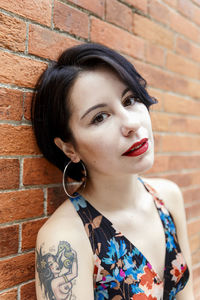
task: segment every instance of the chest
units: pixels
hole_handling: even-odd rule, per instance
[[[154,204],[153,204],[148,213],[144,212],[140,212],[130,213],[122,216],[117,219],[113,218],[113,227],[123,234],[128,241],[130,241],[144,256],[151,265],[153,269],[159,276],[162,280],[164,273],[166,248],[164,228],[157,209]]]

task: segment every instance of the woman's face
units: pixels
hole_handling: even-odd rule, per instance
[[[71,93],[71,108],[72,114],[69,124],[76,142],[76,152],[81,160],[85,163],[90,175],[100,174],[107,175],[111,175],[143,172],[152,166],[154,157],[154,146],[150,116],[148,111],[144,104],[140,102],[114,72],[107,68],[102,67],[95,70],[81,73],[73,86]],[[126,155],[122,155],[135,143],[144,139],[148,139],[144,147],[138,151],[134,151]]]
[[[48,259],[48,264],[51,270],[54,275],[55,276],[59,274],[61,270],[60,269],[58,264],[55,260],[53,256],[49,256]]]

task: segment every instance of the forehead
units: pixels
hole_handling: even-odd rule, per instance
[[[108,98],[120,94],[126,85],[119,77],[117,73],[105,67],[100,67],[95,70],[85,71],[81,72],[75,82],[71,90],[70,97],[70,102],[72,109],[77,108],[81,109],[88,108],[88,105],[94,105],[98,103],[110,99]]]

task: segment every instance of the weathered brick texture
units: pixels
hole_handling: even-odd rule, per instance
[[[0,189],[4,190],[8,189],[12,189],[19,188],[19,173],[20,169],[19,160],[17,159],[0,159]]]
[[[21,300],[36,300],[35,282],[32,282],[25,284],[21,286]]]
[[[17,284],[22,283],[31,279],[33,279],[34,273],[34,264],[35,260],[33,251],[25,254],[7,259],[0,261],[0,289],[2,290],[13,286]]]
[[[181,188],[185,203],[189,239],[192,256],[195,300],[200,300],[200,0],[67,0],[42,0],[38,1],[24,0],[1,0],[0,7],[0,198],[0,300],[36,300],[34,284],[34,248],[38,230],[47,219],[66,198],[61,185],[62,173],[43,158],[36,144],[31,125],[31,100],[36,82],[41,72],[46,69],[48,63],[56,59],[65,48],[89,41],[102,43],[118,51],[132,62],[147,81],[149,93],[158,99],[159,103],[150,109],[155,141],[155,164],[145,175],[155,177],[162,177],[175,181]]]
[[[137,37],[126,31],[96,18],[91,18],[91,41],[101,43],[109,47],[122,52],[123,53],[132,56],[140,58],[144,58],[144,48],[145,44],[144,42],[141,38]],[[119,38],[120,35],[120,40]]]

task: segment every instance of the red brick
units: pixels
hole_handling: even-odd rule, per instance
[[[34,87],[39,76],[46,68],[47,64],[42,62],[33,60],[33,59],[21,57],[21,56],[10,54],[12,53],[6,53],[1,51],[0,54],[0,81],[3,83],[18,85],[22,87],[29,87],[33,88]]]
[[[78,6],[85,8],[87,10],[88,10],[101,17],[104,17],[105,1],[106,0],[95,0],[91,1],[85,0],[71,0],[67,1],[76,4]]]
[[[32,279],[34,278],[34,253],[29,253],[9,259],[0,261],[0,289],[4,289],[9,288],[13,286]]]
[[[19,1],[12,0],[6,1],[8,0],[1,0],[1,8],[17,14],[26,18],[28,18],[35,21],[45,25],[50,26],[51,24],[51,8],[52,10],[51,4],[51,0],[29,1],[31,0],[17,0]]]
[[[197,266],[193,268],[193,278],[194,280],[199,279],[200,281],[200,266]]]
[[[200,172],[198,171],[196,171],[195,175],[192,182],[193,185],[199,185],[200,179]]]
[[[152,86],[150,87],[159,88],[165,90],[172,90],[174,83],[174,76],[162,70],[146,64],[145,63],[137,62],[135,60],[135,66],[138,71],[147,81],[148,85]]]
[[[67,197],[64,191],[62,185],[61,187],[57,187],[51,188],[48,189],[47,208],[48,215],[52,214],[67,198]]]
[[[37,300],[36,298],[35,283],[36,282],[30,282],[21,286],[21,298],[19,299],[24,300]]]
[[[200,75],[199,74],[200,70],[199,66],[195,63],[194,63],[189,60],[187,60],[179,55],[172,53],[168,52],[166,63],[166,66],[170,71],[178,73],[182,75],[183,75],[194,78],[199,79]]]
[[[188,117],[171,116],[169,122],[169,131],[172,132],[179,132],[195,134],[200,134],[200,119],[196,119]]]
[[[199,32],[200,34],[198,27],[196,26],[190,21],[176,12],[172,12],[170,15],[170,27],[177,32],[196,42],[197,41],[197,37],[199,37]]]
[[[199,263],[200,252],[200,248],[199,250],[192,254],[192,264],[194,265]]]
[[[149,95],[156,98],[158,102],[159,103],[155,103],[157,104],[151,106],[150,109],[150,111],[163,111],[163,101],[164,93],[156,89],[149,87],[148,86],[148,91]]]
[[[122,4],[115,0],[110,0],[106,2],[106,20],[119,26],[129,31],[132,31],[132,10],[128,7],[123,4]]]
[[[169,169],[169,160],[168,156],[163,156],[163,155],[161,156],[157,154],[158,155],[155,155],[154,163],[152,168],[146,172],[145,173],[145,174],[149,174],[151,175],[157,173],[164,172]]]
[[[0,194],[0,202],[1,222],[3,223],[30,218],[34,217],[38,217],[43,215],[43,202],[44,198],[42,190],[25,190],[27,191],[23,191],[9,192]]]
[[[169,130],[169,115],[165,113],[159,112],[151,112],[151,117],[153,130],[156,131],[165,131]]]
[[[195,9],[193,11],[193,17],[192,18],[195,23],[199,26],[200,24],[200,16],[199,18],[200,14],[200,8],[196,6],[195,5]]]
[[[200,47],[195,45],[196,44],[191,44],[191,52],[190,56],[192,60],[194,60],[198,62],[200,62],[200,57],[199,55],[200,51]]]
[[[7,189],[11,189],[18,188],[19,186],[19,171],[20,169],[19,164],[19,160],[17,159],[0,159],[0,189],[4,189],[3,190]]]
[[[160,152],[161,151],[162,143],[162,136],[158,134],[155,134],[154,132],[154,148],[155,152]]]
[[[0,88],[0,119],[3,120],[13,120],[17,121],[21,120],[22,116],[23,97],[23,93],[21,91],[3,88]]]
[[[200,279],[196,279],[195,281],[194,279],[193,286],[194,296],[195,298],[193,299],[198,300],[200,299],[200,288],[199,290],[200,283]]]
[[[29,53],[38,56],[46,58],[53,60],[56,60],[61,53],[67,48],[78,44],[78,42],[61,34],[41,27],[37,25],[30,25],[29,36]]]
[[[139,62],[135,60],[135,64],[136,68],[147,81],[147,83],[153,87],[171,91],[177,92],[181,94],[193,97],[199,99],[199,97],[200,83],[197,81],[191,80],[181,77],[178,75],[172,75],[172,74],[152,66]]]
[[[175,173],[168,175],[162,174],[161,178],[162,177],[175,182],[180,187],[188,187],[194,184],[196,184],[197,179],[197,177],[199,181],[200,173],[199,171],[190,171],[192,172],[182,173]],[[197,214],[198,216],[198,211]]]
[[[186,169],[195,169],[200,163],[200,155],[191,154],[190,156],[189,154],[181,155],[180,154],[176,156],[172,156],[169,161],[169,168],[172,169],[174,169],[173,168],[177,170]]]
[[[10,290],[0,294],[0,300],[17,300],[17,289],[14,289]]]
[[[193,252],[198,251],[199,248],[200,250],[200,235],[198,234],[195,235],[191,237],[189,237],[189,241],[191,253],[195,253]]]
[[[174,8],[178,7],[177,6],[177,0],[163,0],[163,2],[164,2],[170,6]]]
[[[172,32],[149,19],[145,17],[135,14],[133,19],[134,23],[133,30],[135,34],[144,38],[145,39],[157,44],[165,47],[169,49],[173,49],[174,47],[174,35]]]
[[[164,152],[172,152],[170,151],[176,152],[195,151],[200,151],[200,138],[199,136],[193,137],[195,136],[187,136],[169,135],[165,135],[167,136],[163,136],[162,144],[162,148]]]
[[[189,222],[187,226],[188,230],[188,236],[192,236],[198,233],[199,233],[200,223],[200,219],[198,220],[194,220]]]
[[[132,35],[129,33],[110,24],[108,24],[102,21],[92,17],[91,22],[91,38],[92,42],[97,42],[105,45],[117,51],[120,51],[125,54],[129,55],[133,57],[137,57],[142,59],[144,56],[144,41],[141,39]]]
[[[189,188],[183,191],[184,200],[186,204],[189,204],[200,200],[200,188],[190,187],[192,188]],[[198,165],[198,161],[197,160],[196,166]],[[199,227],[200,229],[200,226]]]
[[[146,60],[146,61],[159,66],[164,66],[165,62],[165,53],[164,49],[158,46],[147,41],[145,54]]]
[[[23,51],[25,50],[26,30],[26,23],[13,17],[8,16],[0,12],[0,45],[1,47],[10,49],[16,51]]]
[[[196,119],[184,116],[177,116],[161,112],[151,112],[151,117],[153,126],[153,130],[157,131],[172,132],[178,133],[179,132],[196,134],[200,134],[200,119]]]
[[[60,170],[52,164],[48,162],[45,158],[25,158],[24,161],[24,168],[23,172],[24,172],[23,180],[23,184],[26,185],[37,185],[46,184],[61,183],[62,181],[62,174]]]
[[[200,6],[200,0],[193,0],[193,2]]]
[[[191,100],[185,99],[181,97],[175,95],[169,94],[166,93],[164,96],[164,109],[166,112],[170,112],[184,114],[200,116],[200,102],[198,101]]]
[[[200,156],[194,155],[167,155],[161,154],[155,156],[155,161],[153,167],[150,169],[148,173],[158,173],[170,171],[174,170],[179,171],[177,170],[188,169],[195,169],[200,163]],[[189,197],[190,190],[188,193],[188,199]],[[191,195],[190,195],[191,197],[193,196]]]
[[[193,287],[195,298],[195,300],[199,300],[200,298],[200,291],[199,287],[200,285],[200,277],[194,277],[196,278],[192,277],[194,278],[193,281]],[[196,266],[198,267],[198,262]]]
[[[24,100],[24,118],[27,120],[31,120],[31,105],[33,94],[34,93],[25,93]]]
[[[47,218],[45,218],[43,219],[34,221],[30,221],[22,224],[22,251],[24,251],[28,249],[34,248],[35,247],[37,234],[42,225],[46,222]]]
[[[55,28],[68,32],[71,34],[77,35],[84,38],[88,38],[89,28],[89,22],[88,15],[85,13],[77,9],[71,7],[65,4],[56,1],[54,5],[54,22]]]
[[[0,247],[0,257],[9,256],[7,255],[16,254],[18,251],[19,233],[19,226],[17,225],[12,226],[0,227],[0,242],[1,240]]]
[[[151,17],[160,22],[166,25],[170,24],[169,23],[169,18],[170,12],[169,8],[165,5],[164,5],[156,0],[150,0],[149,4],[149,8],[148,11]]]
[[[38,148],[36,144],[32,128],[31,126],[27,126],[23,125],[19,126],[15,126],[8,124],[1,124],[0,127],[1,134],[0,145],[0,155],[23,155],[38,154],[40,153]]]
[[[184,79],[180,77],[177,76],[176,78],[174,75],[174,82],[173,91],[188,96],[198,99],[199,99],[199,97],[200,81],[198,80],[194,81],[189,79]],[[177,90],[176,88],[177,85]]]
[[[191,51],[192,45],[190,41],[186,38],[184,38],[181,36],[177,36],[176,41],[176,52],[183,55],[188,56],[186,57],[191,57]]]
[[[176,44],[176,52],[194,60],[198,62],[200,62],[200,54],[199,56],[200,51],[200,47],[192,43],[188,40],[184,38],[180,37],[177,37]]]
[[[191,2],[193,1],[183,0],[178,0],[178,4],[177,7],[180,12],[187,17],[191,19],[192,19],[194,11],[196,8],[196,6]]]
[[[126,4],[127,3],[136,8],[137,9],[138,9],[144,12],[145,13],[147,13],[148,5],[148,4],[147,0],[126,0]]]

